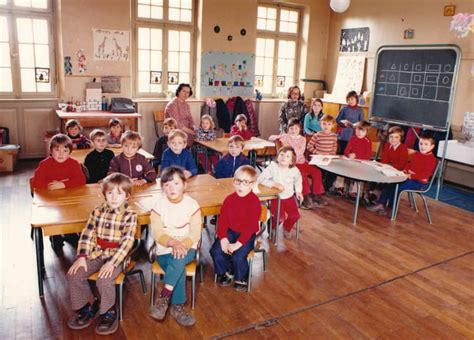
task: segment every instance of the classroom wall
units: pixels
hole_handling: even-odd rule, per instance
[[[456,13],[466,12],[474,13],[474,0],[460,0],[451,2],[440,0],[399,0],[395,1],[383,0],[352,0],[349,9],[341,14],[331,11],[329,30],[327,73],[327,78],[329,85],[329,92],[332,92],[336,74],[339,51],[340,28],[369,27],[370,31],[369,52],[359,54],[367,57],[366,69],[363,89],[371,91],[376,51],[381,45],[428,44],[458,44],[462,50],[462,56],[455,98],[452,121],[453,129],[458,129],[462,125],[464,112],[474,110],[473,84],[474,80],[474,35],[461,39],[456,38],[454,34],[448,30],[451,17],[443,17],[443,10],[445,5],[456,4]],[[414,29],[414,39],[404,40],[403,36],[404,30],[409,28]]]

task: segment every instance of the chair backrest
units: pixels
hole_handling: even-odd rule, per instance
[[[0,137],[1,139],[0,144],[10,144],[9,132],[9,128],[5,127],[0,127]]]
[[[155,131],[157,138],[160,137],[162,123],[163,123],[165,116],[165,115],[164,111],[160,110],[155,110],[154,112],[153,110],[154,124]]]
[[[441,166],[441,161],[439,161],[438,160],[437,165],[431,177],[429,183],[428,181],[428,186],[423,190],[419,192],[425,193],[429,191],[430,190],[435,179],[438,175],[439,170],[440,172]]]

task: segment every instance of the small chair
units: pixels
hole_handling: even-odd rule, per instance
[[[396,203],[392,208],[395,209],[394,218],[395,221],[397,215],[401,196],[405,192],[407,192],[410,205],[414,207],[415,211],[418,212],[418,210],[415,199],[414,194],[419,194],[423,201],[427,218],[430,224],[432,224],[432,221],[428,207],[426,199],[424,195],[430,190],[435,179],[438,174],[438,172],[441,168],[441,162],[439,161],[432,176],[430,180],[427,185],[423,188],[419,190],[403,190],[398,193]]]
[[[163,123],[165,114],[164,111],[160,110],[155,110],[154,112],[153,110],[154,120],[154,126],[157,139],[158,138],[161,136],[161,124]]]
[[[196,252],[196,257],[194,260],[187,264],[185,268],[186,272],[186,277],[191,277],[192,281],[191,300],[191,306],[193,310],[195,308],[196,292],[196,275],[197,267],[200,266],[200,279],[202,284],[204,281],[203,271],[203,267],[200,261],[200,252],[201,240],[200,240],[197,247]],[[159,264],[157,260],[153,260],[154,256],[154,251],[155,247],[153,246],[150,250],[149,259],[154,261],[153,262],[151,274],[151,282],[150,307],[153,307],[154,302],[155,290],[155,279],[158,274],[158,280],[161,280],[161,277],[165,275],[165,271]]]
[[[140,279],[142,288],[144,294],[146,294],[146,286],[143,271],[140,269],[134,269],[136,265],[136,261],[131,260],[131,256],[139,249],[141,241],[141,227],[137,225],[137,230],[135,236],[136,240],[135,245],[132,250],[131,250],[122,264],[123,268],[122,272],[116,277],[115,282],[117,293],[119,305],[119,320],[122,321],[123,319],[123,303],[124,283],[126,277],[132,275],[139,274]],[[96,272],[88,277],[89,281],[93,282],[97,281],[99,272]]]
[[[273,234],[274,236],[274,244],[277,245],[278,240],[277,229],[278,231],[278,227],[277,225],[274,231],[273,228],[272,221],[270,221],[269,224],[269,236],[271,240]],[[300,218],[296,223],[296,238],[299,239],[300,231]],[[299,203],[295,195],[294,198],[299,209],[300,204]],[[272,216],[271,218],[276,218],[276,216],[274,217]]]

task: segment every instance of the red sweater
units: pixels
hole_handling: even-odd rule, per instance
[[[86,180],[80,165],[76,160],[69,158],[64,162],[60,163],[56,161],[50,156],[40,162],[34,173],[33,187],[36,189],[46,189],[51,181],[60,181],[64,180],[65,187],[68,188],[80,186],[86,184]]]
[[[362,138],[358,138],[357,136],[352,136],[349,141],[345,149],[344,154],[347,158],[351,152],[356,154],[356,159],[366,160],[370,160],[372,153],[372,145],[370,140],[366,137]]]
[[[398,170],[403,170],[406,166],[408,162],[408,149],[406,145],[401,142],[395,150],[388,142],[384,146],[383,152],[381,160],[381,163],[388,164],[392,166]]]
[[[231,128],[231,135],[239,135],[245,140],[250,140],[252,136],[252,134],[248,128],[245,130],[240,131],[237,125],[233,125]]]
[[[411,177],[412,180],[417,180],[423,183],[427,183],[432,175],[437,165],[437,161],[435,157],[432,152],[426,154],[422,154],[421,152],[417,152],[413,155],[412,159],[405,168],[404,171],[408,173],[411,171],[412,172]]]
[[[243,245],[247,243],[252,235],[256,234],[259,230],[259,222],[261,211],[261,205],[257,196],[252,191],[244,197],[237,196],[239,195],[235,192],[226,197],[221,208],[220,215],[218,220],[217,235],[220,240],[227,238],[227,230],[230,229],[235,232],[240,233],[238,240]]]

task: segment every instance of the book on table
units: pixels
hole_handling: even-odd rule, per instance
[[[330,164],[333,159],[337,159],[341,157],[337,155],[311,155],[311,159],[309,163],[309,164],[314,165],[321,165],[326,166]]]

